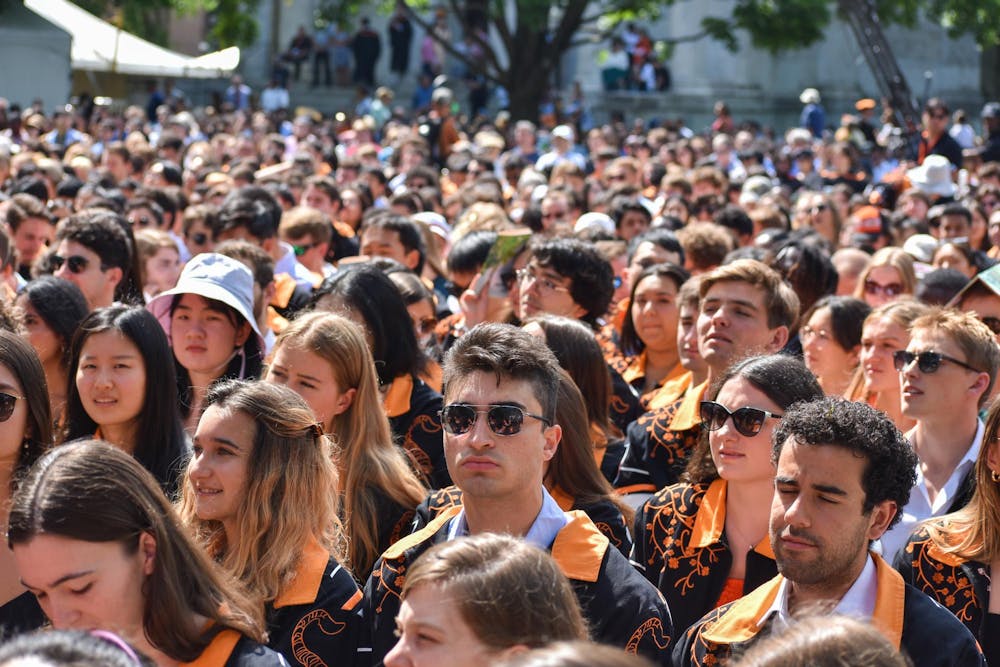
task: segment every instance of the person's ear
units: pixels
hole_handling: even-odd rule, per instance
[[[155,569],[156,554],[157,548],[156,539],[151,533],[143,531],[140,535],[139,540],[138,552],[140,557],[143,574],[147,576],[151,575]]]
[[[419,263],[420,259],[420,254],[418,250],[414,249],[409,251],[405,253],[404,257],[405,261],[405,265],[409,268],[415,270]]]
[[[124,276],[124,272],[122,268],[118,267],[109,267],[106,271],[107,280],[117,287],[121,282]]]
[[[977,374],[977,377],[973,385],[970,386],[969,391],[975,395],[977,399],[982,396],[984,392],[986,392],[990,382],[990,377],[988,373],[983,372]]]
[[[772,353],[776,353],[783,349],[789,340],[789,329],[785,326],[779,326],[771,331],[772,338],[768,346],[768,351]]]
[[[861,346],[857,344],[855,347],[848,351],[848,365],[851,369],[855,368],[859,365],[860,361],[860,352]]]
[[[334,415],[338,415],[341,414],[350,408],[357,391],[357,388],[351,388],[341,394],[336,402]]]
[[[899,509],[896,502],[891,500],[886,500],[875,505],[872,510],[869,516],[869,527],[867,533],[867,539],[872,540],[880,538],[885,532]]]
[[[545,440],[543,450],[543,456],[545,461],[551,460],[555,455],[561,440],[562,429],[560,425],[556,424],[546,428],[543,433]]]

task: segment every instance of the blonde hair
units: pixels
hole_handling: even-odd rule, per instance
[[[865,290],[864,286],[872,270],[877,267],[889,266],[895,269],[899,275],[904,294],[911,295],[915,293],[917,282],[913,257],[899,247],[892,246],[883,248],[875,252],[866,268],[860,274],[853,297],[864,300]]]
[[[933,307],[929,311],[913,321],[910,326],[911,334],[917,330],[922,330],[942,333],[953,341],[964,353],[968,365],[980,372],[989,374],[989,384],[979,398],[978,406],[981,408],[992,392],[1000,362],[1000,348],[992,331],[973,314],[943,307]]]
[[[930,307],[912,298],[904,298],[881,305],[873,310],[863,321],[862,329],[879,320],[886,320],[903,328],[908,332],[914,321],[930,311]],[[865,380],[863,367],[859,364],[844,395],[849,400],[857,401],[866,399],[864,390]]]
[[[975,466],[975,487],[972,498],[966,506],[956,512],[933,519],[924,524],[933,542],[943,551],[963,559],[990,563],[1000,556],[1000,484],[993,479],[993,473],[987,461],[990,451],[1000,434],[1000,400],[992,405],[987,415],[982,444]]]
[[[177,244],[166,231],[156,229],[139,229],[134,234],[136,251],[142,283],[146,284],[146,261],[150,259],[161,249],[172,249],[180,255]]]
[[[314,538],[340,562],[343,558],[343,528],[338,517],[337,474],[332,459],[330,445],[305,401],[289,388],[268,383],[231,380],[211,387],[205,399],[205,407],[242,412],[253,420],[256,427],[248,464],[245,498],[238,507],[236,520],[241,540],[229,544],[221,521],[199,519],[196,512],[190,463],[185,475],[179,510],[181,516],[211,557],[242,582],[261,605],[278,597],[294,577],[302,548]]]
[[[423,500],[426,490],[413,471],[403,453],[393,442],[390,426],[382,406],[375,363],[363,333],[357,325],[344,317],[331,313],[307,313],[294,320],[276,340],[275,351],[286,345],[307,350],[325,359],[331,366],[340,391],[356,390],[350,406],[324,427],[334,438],[338,466],[340,470],[343,494],[343,510],[348,538],[348,560],[355,571],[361,573],[368,571],[380,555],[378,526],[383,518],[379,515],[378,494],[382,494],[401,506],[414,508]]]

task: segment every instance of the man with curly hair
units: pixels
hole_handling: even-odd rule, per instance
[[[916,457],[906,440],[886,415],[865,404],[828,397],[788,408],[774,434],[772,458],[777,467],[770,519],[770,539],[780,574],[750,594],[708,613],[677,642],[673,656],[675,666],[718,664],[741,654],[758,638],[784,629],[805,613],[831,612],[866,619],[900,649],[909,655],[915,666],[986,665],[974,637],[953,615],[910,586],[869,547],[898,519],[898,511],[906,502],[915,479]]]

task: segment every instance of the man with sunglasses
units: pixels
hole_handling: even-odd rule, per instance
[[[950,111],[948,106],[941,98],[931,98],[925,103],[922,116],[923,131],[921,132],[918,150],[918,164],[922,164],[927,156],[933,154],[945,156],[956,170],[962,167],[963,156],[962,147],[948,134],[948,128],[950,117]]]
[[[57,232],[55,252],[48,256],[48,263],[57,278],[65,279],[77,285],[86,299],[91,310],[112,305],[117,300],[141,299],[141,287],[132,275],[133,247],[124,227],[126,223],[117,214],[97,209],[87,209],[67,218]],[[138,290],[138,294],[125,294],[127,290]]]
[[[978,414],[991,392],[1000,362],[1000,348],[992,331],[972,314],[939,308],[913,321],[908,349],[894,352],[894,364],[900,375],[902,413],[917,422],[907,436],[918,458],[917,477],[907,504],[900,509],[901,521],[882,537],[882,553],[891,560],[905,542],[917,523],[935,516],[958,510],[968,502],[973,490],[975,465],[985,428]]]
[[[672,630],[669,610],[657,590],[636,571],[583,512],[564,512],[543,486],[546,468],[559,446],[563,430],[555,422],[557,389],[561,370],[553,353],[538,339],[511,325],[488,323],[477,326],[457,340],[444,362],[445,407],[441,413],[448,470],[462,494],[461,504],[445,510],[422,529],[394,544],[377,562],[364,590],[373,634],[372,664],[379,664],[392,645],[401,590],[409,565],[433,544],[491,531],[517,536],[551,553],[573,585],[593,639],[648,657],[657,664],[668,665]]]
[[[675,667],[732,664],[760,638],[782,632],[804,614],[835,613],[863,619],[882,632],[895,648],[904,651],[916,667],[982,667],[986,663],[972,634],[956,617],[909,584],[881,557],[869,548],[895,520],[914,479],[915,456],[905,439],[885,414],[863,403],[828,397],[792,405],[785,413],[774,433],[771,458],[776,466],[775,491],[770,511],[769,538],[780,574],[740,599],[711,611],[676,640],[673,655]]]
[[[625,453],[615,483],[620,493],[652,493],[677,481],[701,432],[700,404],[708,386],[732,364],[750,355],[778,353],[788,341],[790,328],[798,317],[799,301],[795,293],[776,271],[755,260],[743,259],[721,266],[703,275],[699,288],[701,299],[697,328],[699,351],[709,370],[705,382],[689,389],[685,395],[671,404],[646,413],[628,427]]]
[[[325,261],[333,232],[328,217],[318,210],[307,206],[298,206],[283,213],[279,227],[279,235],[282,241],[291,245],[297,262],[308,270],[313,278],[313,286],[317,286],[327,277],[331,276],[335,271],[334,266]]]

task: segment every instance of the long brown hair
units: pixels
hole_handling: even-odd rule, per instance
[[[337,515],[337,478],[328,442],[305,401],[288,387],[268,383],[231,380],[212,386],[205,398],[205,407],[242,412],[254,421],[255,431],[248,465],[245,497],[239,505],[236,518],[241,539],[238,543],[228,543],[222,522],[201,520],[196,513],[194,484],[190,476],[191,467],[186,471],[179,508],[182,519],[206,548],[207,552],[242,582],[260,604],[270,602],[279,596],[295,575],[302,548],[312,539],[318,540],[334,557],[342,558],[343,530]]]
[[[865,319],[862,328],[862,342],[864,338],[864,327],[883,319],[888,320],[909,332],[912,322],[919,317],[930,312],[930,307],[912,298],[905,297],[882,305],[873,309]],[[866,400],[864,369],[860,363],[844,395],[849,400]]]
[[[154,568],[144,584],[143,630],[152,645],[172,658],[186,662],[197,658],[220,630],[231,628],[257,641],[263,641],[264,629],[260,611],[243,593],[240,585],[226,576],[185,531],[155,479],[133,457],[103,442],[88,441],[54,448],[34,466],[14,496],[9,519],[8,547],[25,544],[41,533],[90,542],[118,542],[133,554],[138,548],[142,533],[152,535],[156,546]],[[209,630],[204,628],[204,618],[214,623]]]
[[[592,430],[581,393],[567,371],[561,370],[556,410],[556,421],[562,428],[562,437],[555,454],[549,463],[545,479],[546,485],[557,487],[582,505],[605,501],[612,503],[622,514],[628,527],[632,524],[634,510],[617,495],[601,472],[595,460],[591,434]]]
[[[390,426],[382,406],[374,360],[361,329],[352,321],[333,313],[307,313],[294,320],[275,342],[275,351],[286,345],[314,352],[329,363],[340,391],[356,390],[348,410],[334,417],[329,433],[334,438],[336,459],[340,472],[344,522],[348,538],[347,557],[353,571],[360,574],[370,571],[380,554],[378,492],[406,508],[414,508],[422,502],[426,492],[401,450],[393,442]]]

